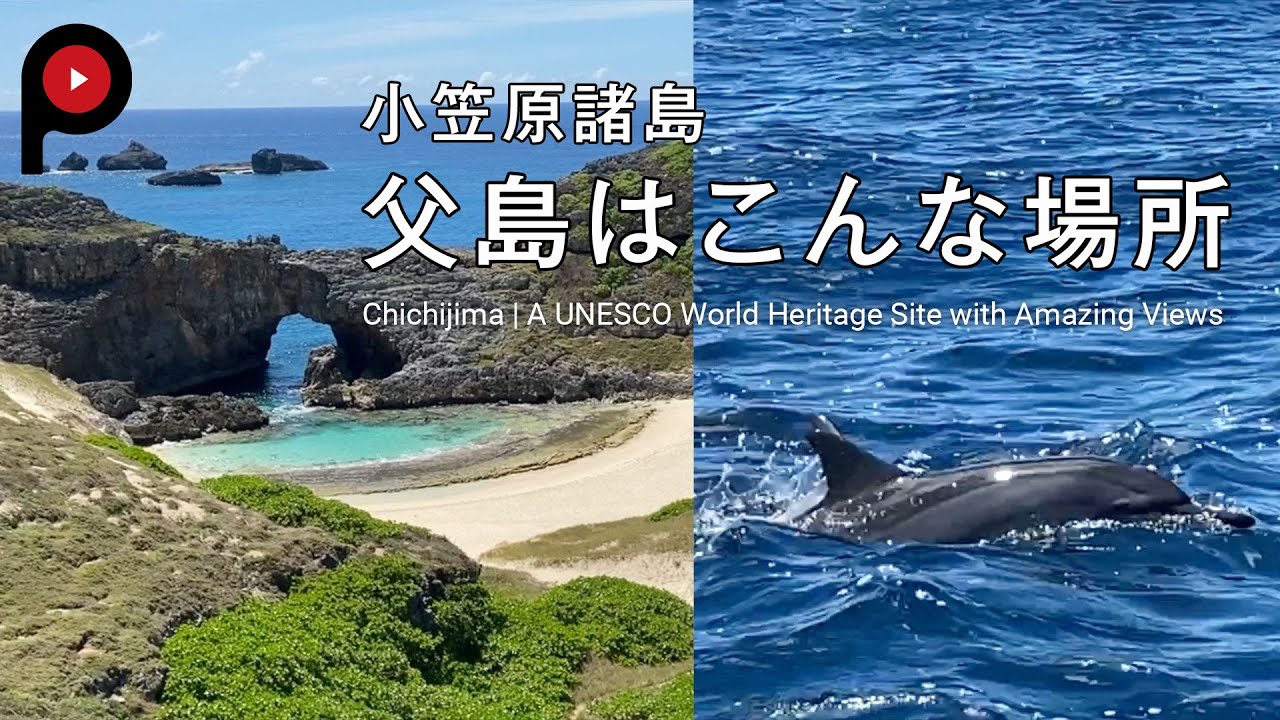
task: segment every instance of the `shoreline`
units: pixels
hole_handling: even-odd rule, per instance
[[[561,530],[604,524],[645,516],[672,502],[692,497],[693,398],[689,397],[616,403],[593,401],[552,405],[494,407],[512,420],[507,430],[475,443],[425,455],[350,464],[250,473],[301,484],[321,495],[369,512],[376,517],[422,527],[451,541],[469,555],[494,568],[522,572],[541,582],[559,584],[581,576],[611,575],[667,590],[690,602],[693,594],[693,563],[691,553],[643,552],[611,558],[549,563],[485,556],[502,546],[520,543]],[[159,445],[150,448],[193,480],[222,474],[199,470]]]
[[[652,513],[668,503],[692,496],[692,398],[649,402],[652,410],[638,430],[624,441],[568,461],[465,483],[370,493],[326,495],[383,519],[422,527],[444,536],[472,557],[479,557],[503,544],[519,542],[565,528],[627,519]],[[576,576],[609,574],[665,589],[687,599],[692,596],[692,557],[679,557],[673,552],[670,557],[658,556],[548,566],[519,562],[495,562],[496,567],[524,571],[544,581],[563,582]]]
[[[376,517],[425,527],[448,537],[471,556],[478,556],[503,543],[522,540],[565,527],[624,519],[650,513],[668,503],[691,496],[692,444],[692,399],[653,401],[652,412],[640,428],[627,440],[568,461],[461,483],[367,493],[323,493],[329,497],[370,512]],[[534,505],[547,504],[546,512],[530,512]],[[499,510],[504,504],[517,512],[506,516]],[[567,501],[553,506],[546,502],[554,497]]]
[[[556,404],[524,405],[470,405],[447,408],[364,411],[334,410],[324,422],[350,423],[372,427],[402,423],[407,417],[416,422],[448,421],[468,413],[482,412],[502,428],[470,442],[414,454],[309,466],[260,467],[248,462],[240,467],[230,463],[215,466],[183,454],[185,449],[205,445],[224,446],[270,440],[273,433],[285,432],[294,421],[275,422],[263,429],[226,433],[213,433],[195,440],[157,444],[148,448],[192,479],[199,480],[226,474],[253,474],[305,485],[320,494],[350,494],[373,493],[470,482],[567,462],[624,442],[638,431],[660,400],[621,402],[590,401]]]
[[[661,401],[640,401],[621,403],[590,401],[555,405],[503,406],[502,412],[521,416],[518,422],[491,437],[441,452],[355,464],[290,469],[267,473],[270,477],[302,484],[323,495],[377,494],[424,488],[466,484],[564,464],[624,443],[640,431]]]

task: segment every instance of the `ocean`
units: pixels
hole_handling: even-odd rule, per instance
[[[360,211],[393,171],[411,179],[428,170],[457,201],[461,210],[452,217],[437,216],[426,237],[441,246],[471,248],[485,233],[485,183],[504,179],[508,172],[522,172],[532,181],[554,181],[595,159],[634,148],[621,145],[576,145],[568,141],[534,146],[523,143],[433,143],[430,134],[443,128],[427,104],[419,104],[429,128],[416,133],[402,116],[400,141],[385,146],[377,136],[385,126],[385,116],[372,132],[359,127],[369,107],[177,110],[127,110],[106,129],[87,136],[48,135],[43,162],[54,168],[72,150],[91,159],[88,172],[19,175],[19,114],[0,112],[0,181],[57,186],[98,197],[122,215],[210,239],[232,241],[255,235],[279,235],[286,246],[295,250],[385,246],[397,238],[385,215],[371,220]],[[193,462],[221,458],[230,470],[244,463],[254,467],[278,463],[292,467],[311,456],[320,464],[339,464],[352,458],[319,452],[335,429],[358,420],[323,412],[302,412],[299,390],[308,355],[315,346],[334,342],[328,328],[297,315],[282,320],[268,355],[269,366],[263,387],[227,388],[255,399],[273,416],[273,428],[250,442],[225,437],[196,445],[232,443],[231,450],[193,446]],[[325,161],[330,171],[285,173],[277,176],[224,175],[222,186],[205,188],[151,187],[144,181],[155,172],[100,172],[94,167],[98,156],[122,150],[133,139],[164,155],[171,171],[207,163],[247,161],[253,152],[264,146]],[[365,447],[350,456],[386,459],[440,449],[438,442],[421,443],[420,428],[396,423],[379,423],[371,428],[349,428]],[[500,135],[506,120],[506,106],[496,106],[481,127]],[[640,101],[634,113],[634,139],[639,140],[650,110]],[[412,215],[417,204],[417,189],[405,189],[401,200]],[[572,107],[563,107],[561,126],[571,132]],[[458,441],[471,441],[484,423],[478,421]],[[396,262],[421,262],[407,256]]]
[[[727,245],[745,249],[781,243],[787,260],[762,267],[727,267],[696,257],[695,298],[715,306],[750,300],[888,309],[897,301],[948,310],[993,302],[1010,309],[1004,326],[701,326],[695,333],[696,632],[698,717],[827,719],[1280,718],[1280,440],[1280,257],[1275,229],[1280,177],[1280,26],[1266,4],[1093,3],[1065,0],[1027,4],[922,2],[855,5],[742,0],[696,4],[695,75],[708,124],[696,159],[696,182],[773,180],[779,192],[739,218],[728,200],[697,200],[696,228],[728,219]],[[916,470],[949,468],[974,460],[1088,451],[1157,467],[1194,495],[1248,507],[1260,520],[1251,532],[1073,527],[1066,543],[1000,542],[981,546],[859,545],[805,536],[770,521],[814,503],[823,490],[803,435],[809,417],[820,412],[880,456]],[[1111,176],[1120,224],[1117,263],[1104,271],[1052,267],[1047,250],[1025,251],[1036,216],[1022,207],[1041,173]],[[1160,265],[1178,240],[1162,236],[1149,271],[1129,267],[1139,241],[1137,177],[1201,178],[1223,172],[1232,186],[1203,199],[1232,207],[1221,239],[1221,271],[1205,271],[1202,244],[1176,273]],[[1007,204],[1005,217],[986,221],[984,234],[1008,253],[1000,264],[958,270],[915,248],[931,220],[917,193],[940,190],[946,172]],[[850,206],[865,218],[869,248],[893,231],[904,247],[875,269],[856,269],[846,255],[848,232],[836,235],[819,267],[802,260],[846,171],[862,181]],[[1012,325],[1013,311],[1024,301],[1035,307],[1137,307],[1135,327]],[[1148,326],[1140,303],[1222,310],[1222,325]],[[973,207],[960,205],[947,232],[962,232]]]

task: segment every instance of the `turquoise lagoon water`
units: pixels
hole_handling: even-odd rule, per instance
[[[262,430],[245,433],[215,435],[195,441],[163,444],[157,450],[170,462],[198,476],[236,472],[262,472],[328,466],[339,466],[418,457],[446,451],[494,437],[504,428],[502,422],[481,408],[473,408],[449,417],[426,417],[421,413],[395,413],[391,419],[384,413],[360,415],[349,412],[325,410],[292,413],[288,419],[273,419],[273,424]]]
[[[256,234],[276,234],[292,249],[382,247],[392,239],[386,218],[369,219],[359,210],[393,171],[411,178],[430,170],[459,202],[460,212],[433,224],[428,236],[443,246],[470,247],[484,234],[484,185],[518,171],[535,180],[555,180],[600,157],[628,149],[620,146],[431,143],[429,132],[407,133],[395,145],[382,145],[376,136],[358,127],[368,107],[127,111],[106,130],[86,136],[49,135],[44,158],[52,166],[73,149],[94,160],[103,153],[118,151],[134,138],[166,156],[171,170],[204,163],[245,160],[258,148],[271,147],[324,160],[331,171],[264,176],[225,176],[223,186],[211,188],[161,188],[145,185],[149,172],[54,173],[36,177],[19,176],[19,115],[0,112],[0,181],[57,186],[103,198],[112,209],[130,217],[204,237],[232,241]],[[214,467],[220,472],[356,463],[430,453],[472,442],[499,429],[497,418],[465,415],[450,421],[387,422],[376,413],[360,415],[329,411],[297,412],[302,402],[298,390],[310,349],[334,341],[328,328],[295,315],[282,321],[273,339],[266,376],[259,386],[238,389],[272,413],[273,426],[266,431],[168,446],[163,451],[175,460]],[[647,117],[647,106],[641,102],[636,117]]]

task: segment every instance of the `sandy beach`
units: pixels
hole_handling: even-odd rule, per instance
[[[620,444],[568,462],[468,483],[376,493],[334,495],[335,499],[370,512],[376,517],[421,526],[444,535],[475,558],[501,544],[524,540],[565,527],[623,519],[648,514],[669,502],[692,496],[692,399],[655,402],[654,411],[637,433]],[[611,574],[669,589],[686,598],[692,595],[692,558],[659,561],[644,557],[633,563],[624,561],[613,567],[560,567],[512,566],[554,583],[578,574]]]
[[[663,588],[691,601],[693,569],[691,553],[619,548],[618,557],[540,562],[483,556],[500,545],[518,543],[562,529],[641,518],[674,501],[692,497],[692,399],[499,407],[489,410],[507,429],[483,442],[418,457],[364,464],[271,470],[196,465],[181,452],[185,444],[158,444],[150,449],[193,479],[233,472],[257,473],[307,486],[317,493],[367,511],[377,517],[423,527],[448,538],[471,556],[491,566],[522,571],[553,585],[578,576],[612,575]],[[664,530],[655,526],[649,537]]]
[[[692,428],[692,400],[685,399],[660,402],[642,429],[624,443],[569,462],[469,483],[377,493],[340,495],[332,497],[384,519],[422,526],[445,535],[470,555],[478,556],[502,543],[522,540],[563,527],[616,520],[646,514],[673,500],[691,496]]]

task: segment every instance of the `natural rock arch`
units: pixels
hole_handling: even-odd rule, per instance
[[[95,242],[0,243],[0,300],[8,310],[0,319],[0,332],[7,340],[0,352],[6,359],[44,366],[56,374],[77,381],[118,380],[132,382],[140,394],[177,393],[262,368],[280,320],[295,313],[330,327],[346,361],[343,369],[351,377],[382,377],[404,364],[395,348],[340,303],[331,302],[329,277],[292,257],[274,237],[239,243],[206,242],[162,231],[139,237],[124,237]]]

